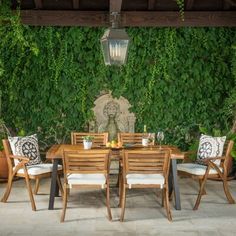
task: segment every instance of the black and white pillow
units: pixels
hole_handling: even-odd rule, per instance
[[[203,160],[207,158],[213,157],[217,157],[222,156],[224,147],[225,139],[226,141],[226,136],[220,137],[214,137],[206,135],[201,135],[198,150],[196,163],[205,165],[204,161]],[[213,161],[216,165],[220,165],[220,160]]]
[[[12,150],[13,155],[17,155],[29,157],[30,161],[26,164],[29,165],[34,165],[42,163],[40,156],[39,150],[38,143],[37,135],[35,133],[34,135],[22,137],[8,137],[9,142]],[[18,164],[18,160],[14,159],[15,165]]]

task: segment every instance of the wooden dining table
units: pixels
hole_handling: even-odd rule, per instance
[[[184,159],[184,155],[177,147],[168,145],[156,146],[152,146],[144,147],[140,145],[135,145],[130,147],[111,148],[111,158],[121,158],[122,155],[119,155],[120,151],[127,148],[143,150],[148,150],[156,148],[169,149],[171,150],[171,167],[169,177],[169,188],[170,196],[173,190],[174,191],[175,201],[175,210],[181,210],[181,205],[179,188],[177,178],[177,159]],[[64,151],[78,151],[84,149],[83,145],[61,144],[54,144],[47,152],[45,157],[53,162],[53,167],[51,181],[50,194],[49,201],[49,205],[48,210],[54,210],[54,203],[55,197],[59,197],[59,190],[57,182],[57,178],[58,166],[63,156]],[[104,146],[99,146],[97,147],[93,147],[93,149],[108,149]]]

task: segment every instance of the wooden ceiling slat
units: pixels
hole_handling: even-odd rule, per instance
[[[112,12],[120,12],[121,11],[122,1],[123,0],[110,0],[110,4],[109,11]]]
[[[200,12],[196,11],[190,11],[192,12],[185,11],[184,15],[185,21],[181,21],[179,12],[149,11],[139,11],[135,12],[131,11],[126,12],[121,12],[121,26],[128,27],[181,27],[186,26],[199,27],[203,27],[207,26],[216,27],[222,26],[235,27],[236,25],[236,16],[235,11],[228,11],[224,12],[218,11],[204,11]],[[90,26],[94,27],[105,26],[109,26],[109,13],[106,11],[67,11],[25,10],[21,10],[21,19],[23,24],[31,25],[54,26]]]
[[[43,7],[43,5],[42,0],[34,0],[35,5],[36,9],[42,9]]]
[[[148,10],[154,10],[156,2],[156,0],[148,0]]]
[[[194,2],[194,0],[187,0],[186,3],[186,10],[191,10],[193,6]]]
[[[75,9],[79,9],[79,0],[73,0],[73,8]]]
[[[223,1],[232,6],[236,6],[236,0],[225,0]]]

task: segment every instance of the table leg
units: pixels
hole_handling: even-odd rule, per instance
[[[52,174],[51,179],[50,196],[49,201],[49,205],[48,209],[51,210],[55,209],[54,208],[54,201],[55,197],[59,195],[59,188],[57,183],[57,179],[58,169],[59,159],[54,159],[53,166]]]
[[[177,164],[176,159],[172,159],[171,161],[172,175],[173,185],[172,185],[174,189],[175,201],[175,206],[176,210],[181,210],[180,194],[179,189],[177,178]]]
[[[173,189],[173,179],[172,168],[172,164],[171,164],[168,178],[168,182],[169,194],[169,199],[172,199]]]

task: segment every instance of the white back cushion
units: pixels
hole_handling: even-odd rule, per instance
[[[214,137],[206,135],[201,135],[198,150],[196,163],[201,164],[205,164],[203,161],[204,159],[212,157],[218,157],[222,156],[224,147],[225,139],[226,141],[226,136],[220,137]],[[220,160],[213,161],[216,165],[220,165]]]
[[[8,138],[11,148],[13,155],[16,155],[29,157],[30,160],[28,164],[26,165],[34,165],[42,163],[40,156],[39,150],[38,143],[37,135],[35,133],[34,135],[22,137],[8,137]],[[14,159],[15,165],[19,164],[18,160]]]

